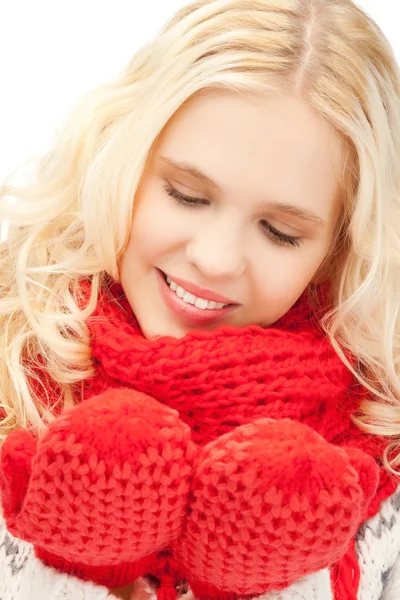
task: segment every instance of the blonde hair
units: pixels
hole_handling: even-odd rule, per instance
[[[0,368],[1,409],[5,412],[0,428],[0,440],[13,428],[30,426],[42,432],[54,416],[54,410],[74,405],[76,385],[94,372],[86,320],[95,307],[98,293],[111,277],[119,282],[119,262],[128,242],[135,198],[154,145],[172,116],[194,96],[212,90],[228,90],[241,93],[270,93],[283,88],[302,95],[342,139],[344,160],[342,182],[344,208],[335,256],[331,256],[332,308],[320,321],[340,357],[372,395],[361,403],[354,422],[366,432],[388,437],[383,463],[392,473],[400,463],[400,168],[400,74],[391,47],[377,24],[350,0],[198,0],[177,11],[158,34],[135,54],[118,78],[91,91],[71,110],[51,150],[38,162],[34,178],[23,186],[5,182],[0,192],[0,218],[10,222],[9,238],[0,245],[0,330],[2,353]],[[75,295],[80,277],[89,277],[93,283],[90,301],[83,311],[76,303]],[[45,401],[44,371],[58,387],[56,406]],[[355,370],[346,359],[348,349],[358,360]]]

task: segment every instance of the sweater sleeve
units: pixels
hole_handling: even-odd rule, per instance
[[[116,600],[117,597],[110,593],[106,587],[94,584],[64,573],[59,572],[53,568],[45,565],[35,556],[32,545],[14,537],[7,530],[3,517],[0,512],[0,600]],[[131,600],[147,600],[151,595],[142,593],[143,587],[142,585],[140,591],[132,596]]]
[[[34,554],[32,545],[13,537],[7,530],[3,518],[1,518],[0,525],[0,600],[116,600],[115,596],[109,593],[107,588],[83,581],[77,578],[61,573],[50,567],[45,566]]]
[[[398,600],[400,597],[400,554],[393,567],[388,574],[383,593],[381,600]]]
[[[362,524],[356,536],[356,550],[360,569],[359,600],[397,600],[400,596],[400,484],[392,495],[383,501],[379,511],[371,518]]]

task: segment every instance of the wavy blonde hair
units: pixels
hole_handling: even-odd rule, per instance
[[[282,89],[302,95],[342,140],[344,160],[342,182],[344,207],[336,249],[330,257],[331,309],[320,321],[340,357],[371,393],[351,418],[362,430],[389,438],[382,462],[393,474],[400,463],[400,168],[400,75],[391,46],[375,22],[350,0],[198,0],[177,11],[157,35],[135,54],[118,78],[87,93],[70,112],[50,151],[37,162],[34,176],[22,186],[6,181],[0,191],[0,218],[10,221],[9,238],[0,245],[0,332],[2,353],[0,367],[1,410],[0,440],[13,428],[30,426],[40,433],[53,418],[56,406],[60,409],[76,404],[75,387],[93,372],[89,335],[84,321],[95,308],[98,293],[111,277],[119,282],[119,261],[128,243],[134,203],[147,164],[158,138],[174,113],[194,96],[212,90],[228,90],[243,93],[269,93]],[[89,277],[93,283],[90,303],[82,311],[74,300],[80,277]],[[56,404],[46,401],[41,366],[58,389]],[[357,369],[347,362],[347,350],[357,357]]]

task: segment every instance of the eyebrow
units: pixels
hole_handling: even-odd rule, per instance
[[[158,156],[158,160],[166,166],[177,170],[192,176],[206,184],[211,189],[215,191],[222,192],[221,187],[207,175],[197,167],[188,163],[174,160],[167,156]],[[326,227],[326,222],[314,213],[306,209],[284,202],[271,201],[267,203],[268,208],[289,214],[302,220],[311,222],[320,227]]]

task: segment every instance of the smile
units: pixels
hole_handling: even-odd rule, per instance
[[[223,319],[240,306],[239,304],[227,304],[213,300],[209,300],[197,296],[180,286],[160,270],[156,268],[157,277],[161,296],[166,306],[172,314],[187,325],[194,328],[212,324],[217,322]]]
[[[171,290],[175,292],[184,302],[194,305],[198,308],[203,310],[207,309],[210,310],[221,309],[229,304],[218,303],[214,301],[209,301],[203,298],[198,297],[190,293],[173,281],[167,276],[166,280]]]

